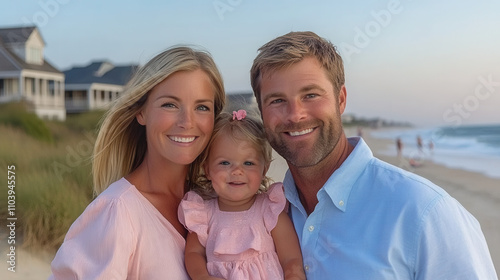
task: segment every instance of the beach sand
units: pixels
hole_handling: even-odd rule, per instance
[[[16,261],[15,272],[8,271],[9,264],[7,263],[9,251],[7,247],[2,244],[0,252],[2,259],[2,268],[0,271],[0,279],[9,280],[33,280],[46,279],[51,275],[50,266],[50,262],[52,261],[54,254],[45,252],[33,252],[20,246],[16,246],[15,255],[16,253]],[[7,243],[4,240],[2,239],[2,243]]]
[[[498,275],[500,275],[500,180],[491,178],[478,173],[448,168],[426,160],[422,165],[411,171],[426,178],[443,188],[463,205],[467,210],[473,214],[480,223],[488,244],[491,255]],[[4,265],[0,272],[0,279],[24,280],[47,279],[50,274],[50,263],[54,255],[53,253],[35,253],[18,247],[16,249],[16,273],[7,271],[7,263],[3,261]],[[370,130],[365,129],[362,136],[372,150],[375,156],[397,166],[401,163],[398,158],[385,155],[379,152],[392,148],[396,149],[393,141],[370,137]],[[274,160],[269,171],[268,175],[276,181],[282,181],[288,167],[285,161],[278,155],[274,153]],[[0,253],[4,260],[7,260],[8,249],[3,233],[1,237]],[[346,129],[346,136],[352,136],[356,134],[356,129]]]

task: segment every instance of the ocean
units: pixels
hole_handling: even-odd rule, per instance
[[[406,128],[375,131],[371,132],[372,137],[383,139],[391,139],[395,141],[399,137],[403,143],[403,148],[402,153],[405,158],[420,161],[430,160],[437,163],[451,168],[468,170],[481,173],[492,178],[500,178],[500,124],[498,125],[481,125],[449,127],[421,128]],[[396,143],[394,145],[381,152],[386,155],[397,156]],[[422,140],[422,147],[420,150],[417,144],[417,138],[419,135]]]

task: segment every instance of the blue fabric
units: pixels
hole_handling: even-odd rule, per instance
[[[480,226],[476,219],[453,198],[442,189],[426,179],[398,168],[373,157],[371,150],[361,138],[355,137],[348,140],[355,148],[340,168],[333,173],[317,195],[319,201],[314,210],[308,217],[300,201],[294,181],[288,170],[284,181],[286,196],[290,203],[290,214],[300,241],[307,279],[447,279],[498,279]]]

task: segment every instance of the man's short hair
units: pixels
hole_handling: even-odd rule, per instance
[[[261,95],[260,88],[262,77],[266,72],[281,69],[299,62],[306,57],[315,57],[320,63],[324,69],[327,76],[333,85],[335,94],[337,94],[345,83],[343,62],[341,57],[332,43],[312,32],[309,31],[305,32],[292,32],[274,39],[259,48],[259,53],[255,59],[251,71],[251,83],[259,108],[262,106],[260,98]]]

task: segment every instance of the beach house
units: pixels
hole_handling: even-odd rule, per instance
[[[78,113],[96,109],[106,109],[112,101],[119,97],[125,85],[137,69],[137,65],[116,66],[112,63],[108,61],[95,61],[86,66],[78,67],[74,67],[68,70],[64,71],[65,77],[65,105],[67,113]]]
[[[30,109],[34,111],[39,117],[49,119],[65,120],[66,116],[66,112],[64,102],[64,74],[45,60],[44,55],[45,43],[36,25],[23,27],[0,28],[0,103],[25,100],[30,106]]]

